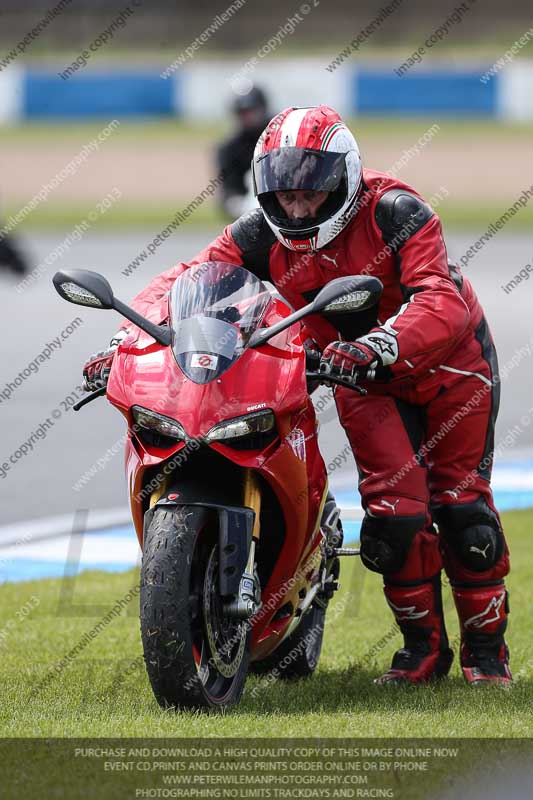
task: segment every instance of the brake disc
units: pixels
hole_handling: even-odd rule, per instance
[[[218,565],[217,548],[215,545],[210,555],[204,579],[203,606],[205,629],[211,655],[211,661],[221,675],[227,678],[233,677],[241,665],[246,646],[247,630],[245,623],[234,624],[230,620],[224,622],[221,599],[218,593]],[[235,650],[233,658],[230,657],[233,650]]]

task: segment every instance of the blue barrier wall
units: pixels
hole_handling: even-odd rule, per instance
[[[86,75],[76,75],[64,81],[57,73],[27,70],[23,83],[23,115],[28,118],[56,117],[71,118],[105,117],[110,115],[120,117],[133,116],[172,115],[176,114],[174,104],[175,80],[162,80],[157,72],[111,72],[93,73]]]
[[[253,74],[253,80],[267,89],[273,109],[296,105],[332,104],[342,115],[420,115],[499,118],[511,120],[533,120],[533,61],[517,59],[487,80],[485,71],[491,65],[483,65],[475,69],[467,65],[414,69],[399,77],[391,64],[372,68],[355,63],[343,65],[331,73],[325,67],[323,59],[315,57],[260,64]],[[180,116],[200,120],[226,118],[232,94],[232,79],[242,67],[241,62],[226,60],[191,63],[166,79],[160,78],[160,69],[89,71],[75,74],[65,81],[56,72],[31,69],[17,66],[0,73],[0,121],[42,118],[98,118],[144,116]]]
[[[420,115],[431,113],[458,116],[496,116],[497,110],[498,79],[495,79],[485,84],[480,81],[483,71],[428,71],[400,77],[390,70],[374,70],[360,69],[353,76],[353,109],[356,114],[377,114]]]

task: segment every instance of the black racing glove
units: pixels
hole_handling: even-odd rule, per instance
[[[357,384],[361,379],[372,380],[375,376],[376,369],[382,365],[382,359],[375,351],[366,344],[356,341],[352,343],[337,341],[330,343],[323,352],[320,362],[320,371],[326,379],[330,375]]]
[[[119,345],[128,334],[127,330],[121,329],[117,333],[111,340],[109,346],[106,350],[100,351],[92,355],[86,363],[83,369],[84,387],[85,391],[90,392],[106,387],[109,377],[114,356]]]

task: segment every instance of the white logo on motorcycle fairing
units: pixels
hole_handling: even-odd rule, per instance
[[[218,366],[218,360],[219,360],[217,355],[202,353],[203,354],[193,353],[191,357],[191,361],[190,366],[193,368],[202,368],[211,370],[215,371]]]
[[[302,461],[306,461],[306,450],[305,435],[303,430],[299,428],[294,428],[286,437],[286,441],[297,458]]]
[[[429,614],[429,609],[419,612],[416,611],[416,606],[414,605],[407,607],[399,607],[394,604],[387,598],[387,601],[394,613],[397,621],[416,620],[421,618]]]
[[[467,619],[464,623],[464,628],[471,628],[480,629],[493,622],[495,622],[500,619],[500,611],[505,599],[505,591],[498,595],[493,596],[484,611]],[[492,611],[493,616],[490,615]]]

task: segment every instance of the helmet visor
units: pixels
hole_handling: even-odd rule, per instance
[[[293,147],[287,147],[274,150],[258,157],[255,162],[255,178],[257,195],[278,191],[286,191],[305,190],[333,192],[337,189],[346,171],[345,162],[345,154]]]

